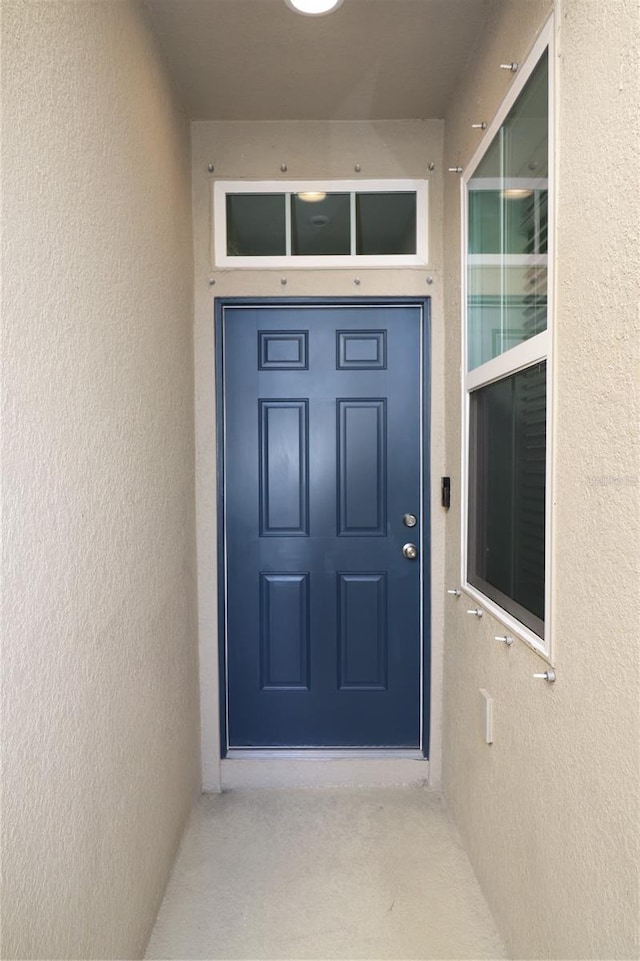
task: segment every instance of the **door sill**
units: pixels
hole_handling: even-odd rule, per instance
[[[225,759],[232,760],[246,759],[257,760],[347,760],[400,759],[422,761],[426,760],[419,749],[398,749],[394,748],[384,749],[351,748],[339,749],[297,748],[229,748]]]
[[[262,751],[235,749],[221,762],[221,782],[223,790],[249,788],[291,788],[415,786],[428,787],[429,761],[415,750],[366,751],[358,749],[349,751],[285,750],[266,750]]]

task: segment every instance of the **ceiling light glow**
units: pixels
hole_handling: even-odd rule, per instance
[[[315,203],[322,201],[326,198],[326,192],[320,191],[305,191],[297,193],[297,197],[304,202]]]
[[[507,188],[502,191],[503,198],[512,200],[528,198],[533,195],[534,191],[532,188]]]
[[[343,0],[284,0],[288,7],[298,13],[308,16],[319,16],[327,14],[335,10],[342,5]]]

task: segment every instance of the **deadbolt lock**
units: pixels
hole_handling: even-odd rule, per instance
[[[417,519],[415,515],[410,513],[405,513],[402,519],[403,523],[406,527],[411,528],[415,527],[417,523]]]

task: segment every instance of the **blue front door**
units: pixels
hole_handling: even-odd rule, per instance
[[[424,408],[423,346],[426,303],[291,302],[222,303],[218,311],[221,344],[224,454],[223,513],[225,563],[226,687],[227,746],[232,748],[391,747],[416,748],[421,745],[423,652],[421,599],[423,562],[428,550],[423,511],[421,412]],[[406,544],[416,545],[416,559],[402,553]]]

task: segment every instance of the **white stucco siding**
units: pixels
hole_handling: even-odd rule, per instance
[[[178,111],[142,6],[131,2],[5,0],[2,5],[3,215],[3,288],[2,512],[3,852],[2,953],[4,957],[117,958],[141,957],[199,781],[193,465],[192,273],[188,122]]]
[[[556,4],[557,262],[553,389],[554,393],[552,555],[553,601],[551,625],[557,681],[552,686],[531,676],[549,666],[518,640],[510,650],[493,639],[505,629],[490,617],[467,618],[465,598],[447,602],[444,701],[444,783],[446,795],[489,903],[513,957],[570,958],[631,958],[638,952],[640,822],[638,818],[640,775],[639,659],[637,613],[640,608],[639,344],[638,179],[638,20],[636,3],[563,0]],[[552,8],[551,2],[500,3],[446,117],[446,163],[468,163],[481,136],[469,124],[492,118],[512,78],[498,64],[523,60]],[[447,266],[447,370],[456,370],[460,362],[460,283],[459,184],[451,183],[445,196],[445,259]],[[447,384],[447,463],[457,488],[460,475],[460,385],[454,377]],[[459,579],[460,514],[452,512],[447,532],[447,582]],[[495,701],[495,738],[491,748],[481,738],[478,689],[486,688]]]

